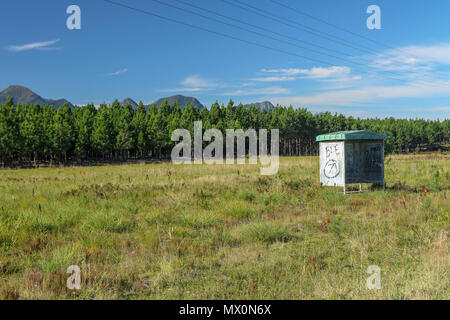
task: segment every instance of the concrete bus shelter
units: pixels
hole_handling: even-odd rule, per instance
[[[344,131],[320,135],[315,140],[319,142],[320,160],[320,182],[326,186],[342,186],[346,195],[346,184],[360,183],[359,193],[363,190],[361,183],[371,183],[385,185],[384,174],[384,142],[388,137],[384,134],[368,131]]]

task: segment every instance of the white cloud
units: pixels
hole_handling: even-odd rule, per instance
[[[55,39],[55,40],[40,42],[31,43],[22,45],[11,45],[6,48],[8,51],[19,52],[31,50],[58,50],[62,48],[48,47],[60,41],[60,39]]]
[[[107,76],[115,76],[128,72],[128,69],[126,68],[123,69],[112,73],[107,74]]]
[[[450,106],[439,106],[441,107],[436,107],[430,108],[434,111],[440,111],[449,112],[450,114]]]
[[[330,91],[312,95],[284,97],[272,98],[273,102],[283,105],[307,106],[352,106],[391,99],[410,98],[421,98],[429,96],[442,95],[450,94],[450,81],[443,83],[436,82],[427,84],[417,83],[412,83],[400,86],[375,86],[356,89]]]
[[[358,110],[362,113],[376,115],[384,110],[385,115],[396,114],[396,110],[386,107],[392,100],[409,99],[422,99],[426,101],[431,98],[450,96],[450,72],[446,73],[439,67],[450,64],[450,43],[430,46],[412,46],[389,50],[379,54],[363,57],[371,62],[364,69],[368,71],[372,68],[368,75],[359,74],[349,67],[343,66],[304,68],[267,68],[259,71],[264,75],[248,80],[259,82],[278,82],[305,79],[319,81],[314,87],[315,91],[302,94],[288,94],[289,90],[277,87],[261,89],[242,88],[224,95],[246,96],[260,94],[277,105],[293,105],[297,107],[306,107],[312,110],[346,110],[352,114],[356,114],[355,107],[372,107],[366,111]],[[428,114],[434,113],[446,114],[450,113],[450,107],[444,106],[422,108],[421,112]],[[394,78],[403,81],[400,83],[391,82]],[[414,110],[409,107],[404,107],[407,113]],[[396,72],[392,76],[387,71]]]
[[[339,85],[337,86],[343,87],[347,87],[352,84],[349,84],[348,82],[360,80],[362,79],[362,76],[358,75],[354,76],[350,76],[346,77],[346,76],[338,78],[333,78],[325,79],[321,80],[324,82],[333,83],[338,83],[339,81]],[[345,84],[343,83],[346,82]]]
[[[439,68],[446,65],[450,65],[450,43],[443,43],[439,44],[426,46],[407,46],[389,50],[367,58],[374,62],[369,66],[376,70],[381,71],[394,71],[402,76],[410,79],[419,78],[426,76],[435,78],[440,75],[448,79],[449,75],[450,74],[442,72]]]
[[[210,80],[208,79],[203,78],[198,75],[193,75],[184,79],[181,83],[183,85],[187,87],[191,87],[191,88],[195,87],[199,88],[214,87],[216,84]]]
[[[158,91],[162,92],[166,92],[170,93],[177,92],[199,92],[204,91],[209,89],[203,88],[172,88],[170,89],[163,89]]]
[[[240,96],[261,95],[278,95],[289,94],[290,92],[288,89],[279,87],[270,87],[266,88],[260,88],[244,90],[238,90],[231,92],[223,93],[222,96]]]
[[[294,77],[278,76],[280,77],[266,77],[256,78],[248,79],[252,81],[263,82],[279,82],[292,81],[298,79]]]
[[[265,73],[276,73],[280,74],[284,76],[304,76],[308,78],[315,79],[322,79],[336,77],[347,77],[351,73],[351,69],[346,66],[333,66],[326,68],[320,67],[316,67],[309,69],[288,68],[286,69],[262,69],[261,71]]]
[[[199,92],[211,90],[217,87],[217,84],[213,81],[209,79],[203,78],[198,75],[192,75],[187,77],[179,83],[184,87],[173,88],[158,90],[161,92],[167,92],[171,93],[178,92]]]
[[[397,61],[402,63],[413,64],[422,63],[445,64],[450,64],[450,43],[443,43],[429,46],[409,46],[391,50],[387,51],[386,54],[397,57]]]

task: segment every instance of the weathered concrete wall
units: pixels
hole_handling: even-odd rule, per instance
[[[320,142],[320,179],[321,183],[327,186],[344,186],[344,173],[345,169],[344,164],[344,142],[336,142]]]

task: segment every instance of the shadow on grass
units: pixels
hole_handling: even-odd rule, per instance
[[[386,185],[385,190],[388,191],[397,192],[402,191],[400,192],[415,193],[421,193],[423,192],[425,187],[417,186],[419,187],[411,187],[405,184],[404,182],[400,181],[396,182],[392,185]],[[371,191],[383,190],[383,185],[377,184],[373,184],[370,188]]]

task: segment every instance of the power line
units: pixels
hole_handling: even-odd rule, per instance
[[[304,32],[309,33],[336,43],[352,48],[359,51],[369,53],[373,55],[374,49],[350,42],[345,39],[337,37],[334,35],[318,30],[292,20],[278,16],[238,0],[231,0],[235,2],[231,2],[228,0],[219,0],[230,5],[241,9],[277,22]]]
[[[278,36],[282,37],[302,43],[315,47],[333,52],[340,55],[353,57],[351,56],[353,55],[339,51],[325,47],[306,41],[286,35],[266,28],[246,22],[229,16],[224,15],[220,13],[192,4],[182,0],[175,0],[175,1],[200,10],[234,21],[260,30],[274,34]],[[371,61],[359,59],[367,63]]]
[[[321,54],[327,56],[340,60],[341,59],[345,62],[361,66],[367,66],[372,62],[364,59],[359,59],[366,63],[366,64],[354,62],[349,60],[338,57],[312,49],[299,46],[289,42],[278,39],[244,28],[225,22],[209,17],[207,17],[201,14],[182,8],[156,0],[151,0],[153,1],[169,7],[171,7],[195,15],[199,16],[203,18],[242,30],[264,37],[294,46],[300,48]],[[241,20],[233,18],[199,6],[190,3],[182,0],[174,0],[183,4],[218,16],[265,31],[275,34],[279,36],[284,37],[295,40],[301,42],[305,42],[301,40],[287,36],[269,29],[245,22]],[[390,74],[396,76],[402,77],[403,75],[398,73],[387,70],[377,70],[380,73],[385,73]],[[334,51],[334,50],[307,42],[306,43],[311,45],[319,47],[329,51]],[[339,54],[347,56],[348,54],[343,53],[339,52]],[[376,69],[376,68],[368,66],[371,68]],[[359,72],[361,70],[355,69]]]
[[[395,49],[395,48],[391,46],[362,35],[347,29],[331,23],[323,19],[314,16],[296,8],[291,7],[279,1],[275,0],[268,0],[280,6],[295,12],[301,15],[305,16],[322,23],[335,28],[342,31],[358,37],[360,38],[371,42],[391,49]]]
[[[296,57],[332,66],[336,65],[325,61],[294,53],[269,46],[251,41],[223,33],[212,30],[188,23],[170,18],[156,13],[141,9],[130,6],[125,4],[110,0],[102,0],[105,2],[117,6],[158,18],[167,21],[171,22],[188,27],[224,37],[262,48]],[[395,78],[391,77],[385,77],[390,79],[399,81],[404,82],[404,79]],[[369,75],[373,73],[367,71],[359,70],[358,71]]]
[[[410,56],[414,56],[415,55],[379,41],[370,38],[342,27],[338,25],[331,23],[323,19],[314,16],[310,14],[296,8],[287,5],[277,0],[268,0],[273,3],[299,14],[332,27],[347,33],[378,45],[389,49],[398,51],[398,52],[406,54]],[[399,61],[398,57],[392,54],[386,56],[391,56],[395,58]]]
[[[335,36],[331,34],[315,29],[291,20],[287,18],[275,15],[262,9],[256,7],[239,0],[219,0],[230,5],[241,9],[245,11],[250,12],[256,15],[261,16],[285,25],[305,32],[310,33],[329,40],[358,50],[364,52],[377,55],[381,55],[377,52],[371,48],[360,45]],[[392,54],[382,54],[385,56],[394,58],[398,61],[398,57]],[[396,75],[400,75],[391,71],[385,70],[377,72],[384,72]],[[336,40],[328,37],[329,36],[341,40],[340,42]],[[443,74],[445,73],[439,72],[435,72],[438,74]],[[305,30],[304,28],[310,29],[312,31]],[[341,41],[345,42],[350,44],[341,43]],[[300,26],[301,28],[297,27],[296,25]],[[287,20],[290,23],[286,23]],[[325,36],[319,34],[321,34],[327,35]],[[362,49],[357,47],[362,47]]]
[[[291,42],[272,37],[268,35],[253,31],[249,29],[241,27],[236,25],[203,15],[202,14],[167,3],[157,0],[150,0],[152,1],[168,7],[170,7],[194,15],[201,17],[208,20],[212,21],[241,30],[258,35],[259,36],[284,43],[290,45],[294,46],[301,49],[307,50],[326,56],[339,60],[342,60],[348,63],[357,65],[361,66],[365,66],[365,64],[351,61],[317,50],[304,47],[305,46],[300,46]],[[174,0],[180,2],[185,2],[183,1]],[[199,8],[201,7],[196,7]]]
[[[230,35],[219,32],[188,23],[177,20],[167,17],[145,10],[129,6],[115,1],[109,0],[103,0],[103,1],[111,4],[148,15],[167,21],[186,26],[206,32],[245,43],[263,48],[297,57],[315,62],[322,63],[328,65],[333,66],[335,65],[321,60],[293,53],[276,48],[268,46],[247,40]]]

